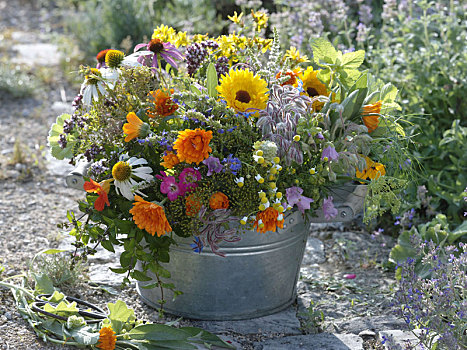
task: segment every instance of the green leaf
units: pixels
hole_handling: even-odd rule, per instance
[[[164,268],[159,264],[155,261],[154,260],[148,264],[148,268],[155,274],[162,278],[167,278],[167,279],[171,278],[171,274],[168,270]]]
[[[102,241],[101,242],[101,246],[107,250],[111,252],[115,253],[115,251],[112,243],[108,240],[104,240]]]
[[[190,333],[190,340],[196,339],[200,339],[202,341],[211,345],[225,348],[234,349],[236,348],[232,346],[232,345],[226,342],[216,335],[197,327],[182,327],[181,329],[186,332]]]
[[[148,281],[152,281],[152,278],[148,277],[144,272],[137,270],[133,270],[130,274],[132,278],[133,278],[139,281],[143,281],[147,282]]]
[[[207,79],[206,83],[208,92],[208,95],[211,97],[216,98],[218,93],[216,88],[218,84],[218,78],[217,73],[215,67],[215,66],[212,62],[208,64],[207,73]]]
[[[123,327],[125,323],[130,323],[130,324],[134,322],[136,318],[134,312],[134,310],[127,307],[126,303],[119,299],[114,303],[109,303],[107,304],[109,311],[109,315],[108,317],[111,322],[112,329],[118,334],[119,334]]]
[[[33,273],[33,277],[36,283],[35,288],[36,293],[39,294],[51,294],[53,293],[55,289],[51,280],[46,274],[41,273],[37,274]]]
[[[137,326],[131,330],[128,334],[131,339],[138,340],[162,341],[175,340],[187,340],[190,336],[190,334],[180,329],[174,328],[166,325],[160,324],[146,324]]]
[[[48,298],[43,298],[43,300],[46,300],[53,303],[58,303],[62,301],[65,297],[65,295],[64,294],[57,291],[54,291],[52,295]]]
[[[68,114],[63,114],[58,116],[55,123],[52,126],[49,132],[48,139],[48,144],[50,148],[52,156],[57,159],[62,160],[66,158],[72,158],[73,154],[72,150],[74,145],[77,141],[74,135],[72,134],[67,135],[67,146],[62,149],[58,142],[62,133],[63,135],[63,127],[65,120],[70,119],[72,115]]]
[[[197,95],[202,95],[202,93],[196,86],[192,84],[191,86],[190,84],[190,88],[191,92],[192,92]]]
[[[109,267],[110,270],[115,273],[120,274],[126,273],[129,270],[126,268],[115,268]]]
[[[59,249],[48,249],[39,253],[40,254],[55,254],[63,252],[67,252],[67,250]]]
[[[398,237],[398,243],[391,251],[389,257],[389,261],[396,263],[402,263],[406,261],[408,257],[415,257],[417,253],[416,249],[412,245],[410,239],[411,231],[405,231]]]
[[[448,240],[449,244],[452,244],[460,238],[467,234],[467,221],[465,221],[460,225],[453,231],[449,233]]]
[[[72,315],[79,315],[77,306],[76,302],[68,303],[64,301],[62,301],[55,307],[48,303],[44,305],[43,309],[47,312],[52,313],[59,316],[68,317]]]
[[[346,120],[351,117],[355,105],[359,94],[359,90],[357,90],[348,95],[341,104],[343,111],[342,116],[344,120]]]
[[[365,51],[363,50],[359,50],[357,51],[345,53],[342,57],[342,61],[341,66],[347,69],[356,69],[360,67],[364,60],[365,56]]]
[[[164,349],[183,350],[190,350],[197,349],[199,348],[191,344],[187,341],[179,340],[165,340],[163,341],[159,341],[152,343],[153,342],[149,343],[158,347],[154,348],[155,349]]]
[[[93,345],[98,343],[99,338],[100,334],[93,329],[92,327],[88,326],[78,328],[74,329],[68,331],[69,335],[72,336],[75,341],[83,345]]]
[[[402,126],[396,122],[388,118],[382,119],[380,118],[378,125],[378,127],[373,132],[371,135],[373,138],[378,137],[384,137],[384,136],[392,133],[393,134],[397,133],[398,134],[404,137],[405,136],[405,132]]]
[[[311,45],[313,52],[313,58],[315,63],[322,66],[322,63],[335,64],[337,59],[337,51],[329,41],[323,38],[318,38],[311,40]]]

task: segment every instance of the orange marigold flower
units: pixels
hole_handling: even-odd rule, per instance
[[[297,86],[297,78],[301,72],[301,68],[297,68],[292,71],[288,71],[283,75],[286,75],[290,77],[289,79],[281,84],[281,86],[289,85],[293,86]],[[282,72],[280,72],[276,74],[276,77],[277,79],[281,77],[282,76]]]
[[[200,208],[201,210],[202,203],[198,196],[194,195],[196,194],[192,194],[188,196],[187,195],[185,202],[186,211],[186,215],[192,217],[199,213]]]
[[[125,142],[128,142],[138,137],[144,137],[148,135],[149,131],[149,125],[145,123],[140,119],[138,117],[134,112],[129,112],[126,117],[128,122],[123,125],[123,132],[127,135],[125,138]]]
[[[213,150],[209,147],[209,143],[212,138],[212,131],[206,131],[198,128],[194,130],[187,129],[184,131],[179,131],[179,135],[174,144],[174,148],[177,152],[178,157],[181,162],[184,161],[187,163],[194,163],[198,164],[205,159],[209,157],[209,153]]]
[[[227,196],[224,193],[220,192],[215,192],[210,198],[209,202],[211,209],[215,210],[220,209],[227,209],[229,206],[229,200]]]
[[[129,212],[133,215],[133,219],[138,228],[145,230],[153,236],[157,233],[158,238],[159,237],[167,233],[173,231],[167,219],[163,208],[159,205],[151,202],[145,201],[141,196],[135,195],[135,202],[133,203],[133,207]]]
[[[379,178],[381,176],[385,176],[386,172],[384,165],[380,163],[378,163],[372,160],[368,157],[365,157],[366,165],[366,166],[361,173],[357,168],[356,173],[356,177],[360,179],[367,180],[375,180]]]
[[[83,186],[84,190],[89,193],[94,193],[98,194],[98,197],[94,203],[94,206],[96,210],[101,211],[104,209],[106,203],[109,207],[110,205],[108,198],[108,193],[110,185],[110,181],[109,183],[108,180],[104,181],[103,186],[101,186],[101,184],[95,182],[94,180],[90,179],[90,181],[86,181]]]
[[[279,212],[272,207],[268,207],[265,211],[261,211],[256,215],[256,219],[254,225],[258,232],[265,233],[269,231],[276,232],[276,227],[283,228],[284,221],[283,217],[279,222],[278,220]],[[263,227],[260,227],[259,223],[260,219],[264,225]]]
[[[368,129],[369,133],[373,132],[378,126],[379,122],[379,115],[381,111],[382,100],[381,102],[381,100],[374,103],[376,104],[368,105],[364,106],[362,110],[362,118],[365,125]]]
[[[172,152],[166,152],[168,153],[164,156],[163,157],[164,162],[162,162],[159,164],[163,166],[166,168],[171,169],[176,165],[180,163],[180,160],[177,155]]]
[[[151,101],[154,105],[154,109],[148,109],[147,112],[148,116],[152,118],[156,118],[157,116],[162,117],[168,116],[173,114],[179,107],[171,98],[167,92],[166,92],[159,89],[155,91],[152,91],[148,94],[150,103]],[[171,95],[174,91],[172,88],[170,92]]]
[[[100,334],[99,338],[99,342],[97,346],[99,349],[104,350],[114,350],[115,348],[117,336],[116,338],[115,333],[110,326],[105,326],[100,329],[99,334]]]

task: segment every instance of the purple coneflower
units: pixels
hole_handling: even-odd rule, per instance
[[[144,47],[146,47],[146,51],[139,52],[138,62],[145,65],[158,68],[158,59],[159,55],[169,64],[176,69],[178,67],[175,60],[183,60],[183,55],[177,50],[175,46],[168,42],[164,42],[159,39],[155,38],[148,43],[141,43],[135,46],[134,50],[135,52]],[[151,60],[150,64],[147,63]],[[152,54],[152,60],[150,59]]]

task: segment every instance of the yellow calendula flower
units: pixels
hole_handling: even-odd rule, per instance
[[[365,156],[366,165],[365,168],[361,172],[357,169],[356,173],[356,177],[363,180],[375,180],[379,178],[381,176],[385,176],[386,172],[384,165],[380,163],[378,163]]]
[[[306,71],[299,75],[299,76],[303,83],[302,89],[305,91],[301,94],[305,94],[312,98],[318,96],[329,96],[329,92],[326,86],[316,77],[320,70],[314,71],[311,66],[306,69]],[[313,103],[313,108],[316,112],[320,110],[324,104],[323,102],[315,101]]]
[[[154,29],[154,32],[152,36],[152,39],[158,39],[164,42],[170,42],[175,38],[176,34],[176,32],[174,28],[162,24]]]
[[[297,48],[293,46],[291,46],[289,50],[287,50],[285,55],[284,57],[285,59],[289,58],[292,67],[293,67],[301,63],[309,62],[309,58],[305,55],[302,56]]]
[[[267,94],[268,92],[266,81],[262,79],[257,75],[253,75],[253,73],[247,69],[243,70],[235,70],[231,69],[227,75],[222,75],[219,86],[217,88],[218,93],[226,102],[228,106],[239,112],[252,112],[256,115],[258,110],[264,109],[266,106],[268,98]]]

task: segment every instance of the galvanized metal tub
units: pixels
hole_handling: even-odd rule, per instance
[[[170,313],[190,318],[209,320],[235,320],[259,317],[277,312],[287,307],[295,300],[296,284],[308,234],[308,230],[300,213],[295,212],[285,218],[284,229],[264,234],[253,231],[246,231],[239,242],[221,244],[221,249],[227,256],[223,258],[215,255],[206,248],[201,254],[194,253],[190,245],[192,239],[178,239],[179,246],[171,246],[170,263],[164,265],[172,274],[171,282],[184,293],[173,300],[173,294],[164,290],[164,309]],[[157,302],[161,297],[159,288],[146,289],[141,287],[154,282],[137,282],[137,290],[143,301],[150,306],[159,307]]]
[[[238,320],[265,316],[279,311],[290,305],[295,300],[296,285],[309,231],[300,212],[293,212],[285,218],[284,228],[274,232],[263,234],[253,231],[245,231],[240,242],[220,244],[220,250],[227,254],[225,258],[215,255],[206,248],[201,254],[194,253],[190,245],[192,238],[176,238],[178,246],[171,246],[170,264],[165,264],[165,268],[171,272],[171,282],[184,293],[173,300],[173,293],[164,289],[164,309],[169,313],[194,319],[215,320]],[[367,187],[363,185],[347,185],[333,188],[330,192],[334,199],[334,204],[339,214],[330,220],[325,220],[323,210],[317,210],[315,217],[311,218],[310,222],[343,222],[352,220],[362,210]],[[150,282],[137,282],[137,291],[144,302],[152,307],[159,308],[157,301],[161,298],[160,288],[145,289],[141,287],[154,283]],[[82,177],[87,170],[86,166],[80,166],[67,177],[68,186],[82,189]]]

